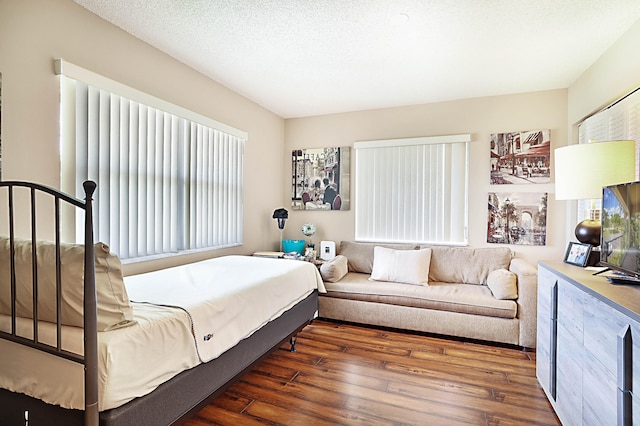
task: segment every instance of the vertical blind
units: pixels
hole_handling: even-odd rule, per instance
[[[214,128],[71,78],[61,76],[62,170],[71,169],[75,171],[69,179],[77,194],[81,194],[82,182],[89,179],[97,182],[94,213],[96,239],[105,242],[123,259],[160,255],[198,249],[226,247],[242,243],[242,187],[244,138]]]
[[[467,244],[468,204],[468,146],[470,134],[446,136],[358,142],[354,144],[356,160],[356,239],[363,241],[414,242],[430,243]]]
[[[639,177],[640,163],[640,121],[640,89],[637,89],[606,108],[589,117],[579,124],[578,131],[579,143],[587,143],[591,141],[636,140],[636,181]],[[578,200],[578,221],[588,219],[592,208],[601,209],[601,200]]]

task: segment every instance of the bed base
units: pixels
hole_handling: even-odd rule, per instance
[[[197,366],[179,374],[147,395],[131,401],[123,406],[100,413],[100,426],[136,426],[181,425],[207,405],[212,400],[224,392],[265,357],[288,341],[292,344],[292,348],[295,352],[295,335],[313,320],[317,312],[318,295],[317,290],[277,318],[212,361]],[[25,424],[25,411],[29,412],[29,425],[71,426],[84,424],[84,412],[80,410],[71,410],[48,404],[28,396],[0,389],[0,414],[3,424],[20,425]]]

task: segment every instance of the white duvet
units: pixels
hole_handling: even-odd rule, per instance
[[[135,324],[116,330],[98,333],[99,410],[105,410],[119,406],[135,398],[149,393],[162,383],[179,373],[200,363],[191,334],[189,316],[179,309],[149,305],[133,304]],[[0,338],[0,387],[37,398],[51,404],[73,409],[84,410],[84,370],[81,364],[61,358],[8,341]],[[83,330],[77,327],[63,326],[62,335],[62,349],[80,354],[83,352]],[[55,345],[55,324],[42,322],[39,326],[39,341]],[[31,339],[32,320],[18,319],[18,334]],[[10,317],[0,315],[0,329],[9,331]]]
[[[145,395],[180,372],[195,366],[202,361],[214,358],[254,332],[267,322],[276,318],[314,290],[325,291],[317,269],[310,263],[298,261],[239,256],[230,256],[124,278],[130,299],[143,303],[133,303],[135,325],[98,334],[99,372],[99,411],[117,407],[137,397]],[[83,366],[0,338],[0,387],[32,396],[65,408],[84,409],[83,378]],[[78,353],[82,352],[82,329],[64,326],[62,348]],[[51,343],[55,341],[55,325],[43,322],[39,329],[39,339]],[[18,323],[19,334],[29,337],[31,320],[20,319]],[[8,331],[10,322],[8,317],[0,315],[0,329]]]
[[[306,297],[314,290],[325,291],[319,272],[313,264],[301,261],[242,256],[228,256],[124,278],[129,298],[134,302],[182,308],[191,318],[197,348],[201,361],[206,362],[218,356]]]

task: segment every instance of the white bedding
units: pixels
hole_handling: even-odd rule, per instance
[[[188,312],[191,319],[196,343],[200,359],[204,362],[210,361],[275,318],[309,295],[314,290],[325,291],[320,273],[313,264],[301,261],[242,256],[227,256],[124,278],[130,299],[135,302],[178,307]]]
[[[316,288],[323,293],[325,289],[316,267],[308,262],[240,256],[230,256],[125,278],[128,293],[132,300],[142,300],[148,303],[133,303],[134,324],[120,329],[98,333],[99,373],[99,411],[117,407],[137,397],[145,395],[175,375],[200,363],[200,358],[211,359],[234,345],[303,299]],[[83,380],[83,366],[0,338],[0,387],[29,395],[66,408],[84,409]],[[82,328],[64,326],[62,348],[78,353],[82,351]],[[49,323],[40,323],[39,340],[53,342],[55,326]],[[32,321],[21,319],[18,324],[19,335],[28,336]],[[9,331],[10,317],[0,316],[0,330]],[[218,301],[198,303],[205,294],[218,297]],[[195,297],[185,296],[183,292],[188,288],[198,291]],[[200,341],[196,349],[192,327]],[[186,305],[179,308],[158,305],[181,305]],[[212,334],[210,339],[204,341],[204,335]]]
[[[180,309],[141,304],[133,304],[135,324],[116,330],[98,333],[99,383],[99,410],[105,410],[119,406],[137,397],[149,393],[159,385],[182,371],[200,363],[190,331],[190,321],[187,314]],[[75,409],[84,409],[84,369],[80,364],[4,340],[0,338],[0,387],[32,396],[54,405]],[[63,349],[82,354],[83,331],[79,327],[63,326],[62,339]],[[40,342],[55,344],[55,324],[42,322],[38,325]],[[18,319],[18,334],[30,338],[32,320]],[[0,315],[0,330],[9,331],[10,317]]]

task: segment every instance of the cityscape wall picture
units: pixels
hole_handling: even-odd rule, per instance
[[[546,242],[547,202],[548,193],[526,193],[522,192],[516,193],[497,193],[493,192],[488,195],[487,243],[545,246]]]
[[[527,184],[550,183],[550,130],[535,130],[516,132],[490,134],[490,166],[491,173],[490,184]]]
[[[349,147],[328,147],[324,148],[292,150],[292,186],[291,205],[293,210],[321,210],[325,211],[340,210],[349,210],[350,206],[349,182],[350,152]]]

